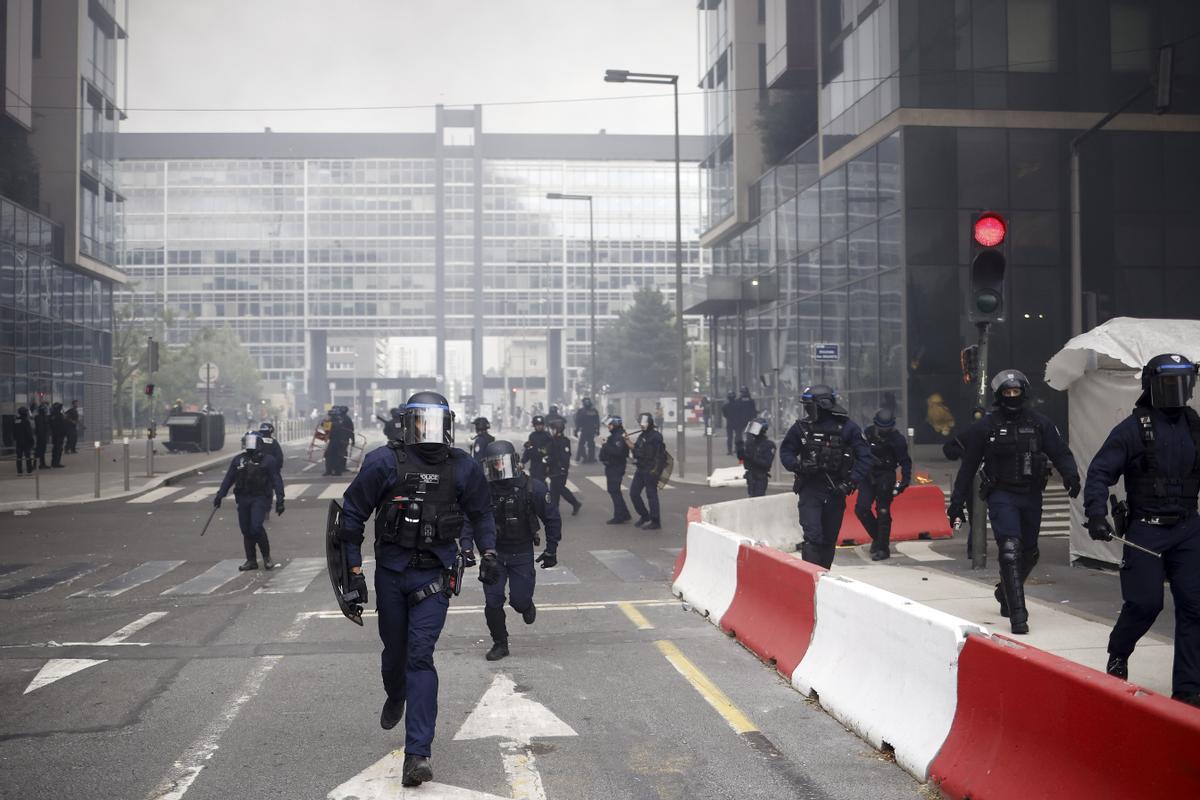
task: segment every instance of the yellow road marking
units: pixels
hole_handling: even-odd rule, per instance
[[[690,661],[681,652],[671,641],[661,640],[654,644],[683,677],[685,677],[701,695],[725,720],[736,733],[741,734],[757,732],[758,728],[737,708],[723,691],[719,688]]]
[[[628,619],[640,630],[651,630],[655,628],[644,615],[628,601],[618,603],[618,606]]]

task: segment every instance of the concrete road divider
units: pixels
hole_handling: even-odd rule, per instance
[[[807,696],[815,692],[826,710],[877,748],[893,750],[898,763],[921,781],[925,780],[930,764],[945,741],[955,714],[959,654],[968,633],[987,633],[976,625],[867,584],[828,573],[816,581],[816,629],[808,651],[793,673],[792,685]]]
[[[707,523],[691,522],[688,527],[682,566],[672,584],[672,591],[715,624],[718,624],[734,598],[738,571],[737,566],[741,546],[752,542],[747,538]]]
[[[773,662],[780,673],[789,678],[808,650],[816,622],[814,603],[818,578],[826,571],[822,568],[764,546],[744,545],[737,559],[737,581],[735,594],[731,604],[720,620],[720,627],[737,638],[742,644],[765,660]]]
[[[930,777],[946,797],[979,799],[1020,797],[1089,798],[1200,798],[1200,711],[1041,650],[1000,637],[969,636],[958,662],[957,707],[950,734],[930,769]]]

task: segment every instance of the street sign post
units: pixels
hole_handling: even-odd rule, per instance
[[[814,349],[814,361],[819,362],[828,363],[840,361],[840,345],[836,343],[819,343],[813,345]]]
[[[199,367],[199,379],[205,383],[206,400],[205,404],[206,410],[211,408],[210,395],[212,382],[216,381],[219,377],[219,370],[216,364],[211,362],[206,362]]]

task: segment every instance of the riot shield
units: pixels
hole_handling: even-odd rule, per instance
[[[363,604],[367,601],[356,588],[352,588],[351,572],[345,556],[344,544],[340,536],[340,528],[342,508],[338,502],[331,499],[327,517],[326,540],[327,568],[336,600],[342,613],[351,621],[362,626]]]

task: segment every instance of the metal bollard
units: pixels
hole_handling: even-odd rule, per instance
[[[101,442],[95,441],[94,446],[96,457],[95,482],[94,487],[94,497],[99,498],[101,495],[101,461],[102,455]]]
[[[706,475],[711,476],[713,472],[713,429],[710,425],[705,427],[706,445]]]
[[[128,437],[123,437],[123,461],[124,483],[124,491],[130,491],[130,443]]]
[[[153,476],[153,467],[152,463],[153,453],[153,441],[147,437],[146,442],[146,473],[145,477],[149,478]]]
[[[40,463],[34,472],[35,482],[35,499],[40,500],[40,475],[41,469]]]

